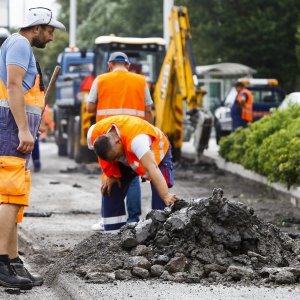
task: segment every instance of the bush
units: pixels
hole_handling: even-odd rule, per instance
[[[288,187],[295,184],[300,184],[300,106],[293,106],[286,110],[282,111],[277,110],[274,114],[265,117],[249,126],[245,129],[240,128],[230,135],[221,139],[220,144],[220,154],[225,160],[241,164],[246,168],[266,176],[271,182],[278,181],[286,183]]]

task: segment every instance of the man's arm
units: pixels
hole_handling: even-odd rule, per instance
[[[167,184],[154,158],[153,153],[149,150],[144,154],[140,160],[140,161],[143,166],[147,171],[151,179],[154,186],[158,192],[159,195],[163,201],[167,206],[170,205],[177,199],[175,195],[170,193],[169,192]]]
[[[22,84],[23,79],[26,73],[25,69],[16,65],[7,65],[7,80],[8,98],[9,106],[14,118],[17,125],[19,131],[18,136],[20,142],[17,150],[23,153],[28,154],[32,152],[34,145],[34,139],[30,132],[26,113],[25,109],[25,105],[23,89]]]
[[[153,101],[151,96],[150,91],[146,83],[145,90],[145,120],[149,122],[151,124],[153,124],[153,118],[152,109]]]
[[[149,122],[151,124],[153,124],[153,119],[152,108],[149,104],[149,106],[146,106],[145,111],[145,120]]]
[[[98,97],[98,81],[97,76],[93,82],[91,89],[88,96],[87,103],[87,112],[90,113],[96,113]]]

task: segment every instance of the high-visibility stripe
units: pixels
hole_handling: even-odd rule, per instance
[[[120,223],[124,223],[125,221],[125,224],[127,220],[127,216],[125,215],[121,215],[123,216],[107,217],[103,217],[103,221],[104,225],[111,225]]]
[[[26,112],[41,116],[42,114],[42,109],[39,107],[27,104],[26,103],[25,108]],[[0,106],[3,107],[9,108],[9,104],[8,101],[1,99],[0,100]]]
[[[131,109],[119,108],[121,109],[103,109],[97,110],[97,116],[112,115],[132,115],[140,117],[145,117],[145,112],[141,110]]]

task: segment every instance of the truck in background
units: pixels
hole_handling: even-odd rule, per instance
[[[57,61],[61,68],[61,72],[56,83],[56,97],[54,107],[55,136],[55,140],[58,147],[58,156],[68,156],[73,159],[74,153],[75,138],[74,131],[75,119],[79,116],[81,111],[82,95],[80,87],[82,81],[86,76],[91,74],[93,70],[93,61],[94,55],[93,51],[81,51],[77,48],[66,48],[63,52],[59,54]]]

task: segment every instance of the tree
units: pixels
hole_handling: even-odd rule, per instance
[[[190,15],[193,38],[194,49],[198,59],[198,64],[206,64],[215,63],[219,61],[226,62],[236,62],[248,65],[258,70],[258,75],[262,77],[274,77],[278,78],[283,86],[288,90],[295,88],[295,79],[298,73],[298,67],[296,55],[296,34],[298,23],[298,17],[300,10],[300,2],[296,0],[254,0],[250,1],[246,0],[183,0],[179,2],[188,6]]]

